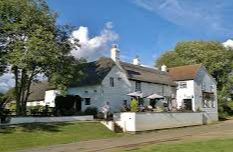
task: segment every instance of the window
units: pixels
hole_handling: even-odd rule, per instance
[[[215,100],[214,93],[207,92],[203,92],[202,96],[203,108],[212,108],[210,107],[215,108]]]
[[[98,90],[94,90],[95,94],[97,91]]]
[[[206,86],[205,83],[201,83],[203,84],[201,86],[202,90],[206,90]]]
[[[211,107],[214,108],[215,108],[215,101],[212,100],[211,103]]]
[[[180,82],[179,84],[179,88],[187,88],[187,82]]]
[[[141,82],[137,81],[135,83],[135,91],[141,91]]]
[[[89,98],[85,98],[85,105],[90,105],[91,103],[91,99]]]
[[[127,105],[127,100],[123,100],[123,105]]]
[[[85,91],[85,93],[88,93],[88,91]]]
[[[114,78],[112,77],[110,77],[110,86],[113,87],[114,87]]]
[[[211,85],[210,87],[210,91],[213,92],[214,92],[214,85]]]

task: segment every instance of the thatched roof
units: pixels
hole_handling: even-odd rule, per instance
[[[35,82],[31,85],[29,98],[28,99],[29,103],[31,101],[40,101],[44,100],[45,94],[46,91],[49,90],[54,90],[55,88],[54,86],[48,85],[50,84],[46,81],[41,81],[43,82],[37,82],[37,83]]]
[[[84,76],[81,77],[79,81],[72,84],[71,85],[70,87],[85,86],[91,85],[95,85],[100,84],[105,77],[110,71],[115,64],[115,62],[109,58],[108,58],[103,57],[98,60],[93,62],[85,63],[82,64],[80,68],[82,68],[79,70],[83,72],[81,73],[84,73]]]
[[[124,68],[127,73],[128,79],[140,81],[154,83],[159,84],[163,84],[167,85],[176,86],[176,85],[172,80],[170,76],[169,76],[167,72],[165,72],[155,69],[141,66],[135,65],[129,63],[121,62],[121,66]]]

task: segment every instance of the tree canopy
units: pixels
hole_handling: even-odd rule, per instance
[[[233,65],[233,51],[224,47],[221,43],[217,42],[209,41],[192,41],[188,42],[181,42],[177,44],[174,50],[175,51],[170,51],[163,54],[156,62],[156,66],[160,66],[163,64],[167,65],[169,67],[181,66],[182,65],[197,64],[201,63],[202,64],[206,67],[208,71],[217,81],[220,88],[222,87],[222,85],[228,81],[229,73],[233,72],[232,71]]]
[[[70,41],[70,35],[71,29],[64,26],[56,26],[56,14],[50,10],[45,0],[1,0],[0,3],[0,54],[2,65],[1,63],[0,69],[4,69],[6,66],[11,67],[11,71],[14,75],[15,81],[15,91],[17,107],[17,113],[25,115],[26,113],[26,104],[30,91],[30,87],[32,82],[37,80],[38,74],[42,74],[48,77],[49,80],[59,87],[64,89],[75,74],[69,74],[70,71],[74,72],[73,67],[77,62],[69,53],[73,46]]]

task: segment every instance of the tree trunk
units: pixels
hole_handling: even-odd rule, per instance
[[[18,71],[18,67],[16,66],[14,67],[13,68],[14,73],[15,77],[15,95],[16,99],[15,97],[16,103],[16,114],[19,115],[21,114],[21,108],[20,99],[19,88],[18,79],[19,75],[18,77],[19,72]]]
[[[25,116],[26,114],[26,105],[24,104],[26,88],[27,84],[27,72],[24,68],[22,71],[20,86],[21,84],[20,89],[20,95],[21,109],[21,114]]]
[[[33,70],[27,82],[27,87],[25,88],[23,104],[24,113],[26,114],[27,112],[27,106],[26,108],[27,104],[28,98],[30,94],[30,89],[33,78],[35,75],[34,74],[34,70]]]

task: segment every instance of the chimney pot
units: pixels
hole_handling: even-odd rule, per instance
[[[133,60],[133,64],[136,65],[140,65],[140,61],[139,56],[136,56]]]
[[[113,44],[111,50],[111,59],[116,62],[119,62],[120,60],[120,51],[117,45],[115,44]]]
[[[167,66],[163,64],[161,67],[161,71],[166,72],[167,72]]]

